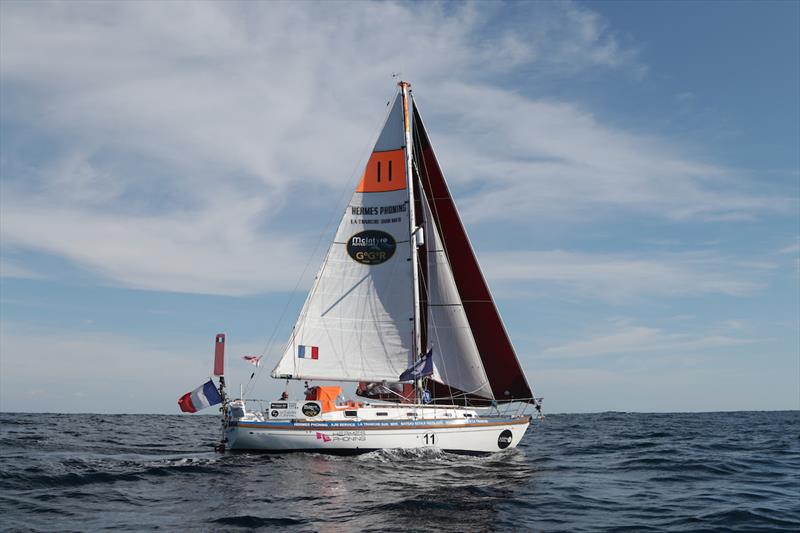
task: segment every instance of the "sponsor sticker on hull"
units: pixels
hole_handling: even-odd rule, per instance
[[[512,441],[513,435],[511,431],[505,428],[500,434],[498,438],[498,447],[501,449],[506,449],[511,445]]]
[[[316,439],[321,440],[325,443],[338,441],[341,442],[361,442],[366,441],[366,432],[362,430],[355,430],[351,431],[334,431],[322,433],[323,432],[316,432]]]
[[[320,414],[321,408],[319,404],[314,402],[307,402],[302,406],[301,410],[304,415],[308,417],[314,417]]]

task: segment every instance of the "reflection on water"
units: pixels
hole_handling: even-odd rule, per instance
[[[386,524],[405,524],[424,529],[429,527],[447,531],[479,531],[493,529],[504,523],[510,524],[498,509],[498,505],[512,501],[521,490],[526,489],[534,473],[522,450],[514,450],[487,457],[473,457],[453,455],[430,449],[416,451],[378,451],[354,457],[340,457],[306,454],[273,456],[269,468],[280,474],[282,491],[273,493],[272,504],[281,503],[272,511],[285,518],[308,520],[326,524],[326,530],[338,531],[385,529]],[[259,469],[263,456],[253,455],[246,458],[251,468]]]
[[[486,457],[458,456],[431,449],[415,451],[378,451],[352,457],[329,456],[304,453],[285,455],[241,454],[224,457],[228,474],[215,482],[223,507],[238,516],[267,516],[272,519],[323,525],[329,532],[386,530],[387,524],[444,531],[486,531],[513,525],[508,510],[499,508],[514,501],[521,493],[530,491],[534,472],[523,450],[513,450]]]

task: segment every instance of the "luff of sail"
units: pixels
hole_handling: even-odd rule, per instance
[[[504,326],[476,258],[423,124],[416,104],[413,110],[413,128],[415,135],[415,152],[418,162],[419,181],[432,214],[432,220],[450,263],[453,278],[473,338],[494,397],[498,400],[530,400],[533,395]],[[469,396],[472,391],[462,389],[454,383],[443,383],[443,387],[433,387],[434,396],[452,395],[454,386]],[[434,334],[429,330],[426,335],[430,339]]]
[[[412,353],[414,308],[410,254],[411,250],[402,99],[398,93],[362,176],[338,228],[333,242],[311,289],[283,355],[271,375],[278,378],[315,379],[350,381],[395,381],[409,365]],[[316,348],[317,358],[300,357],[300,350],[308,346]]]

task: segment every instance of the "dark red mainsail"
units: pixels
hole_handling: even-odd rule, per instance
[[[530,400],[533,396],[485,280],[439,165],[415,103],[413,113],[414,149],[418,163],[419,181],[433,213],[433,218],[447,254],[460,297],[493,394],[498,401],[519,400],[523,401]],[[449,387],[437,383],[433,395],[438,398]],[[452,389],[453,396],[459,395]]]

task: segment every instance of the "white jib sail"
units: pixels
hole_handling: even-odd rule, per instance
[[[464,392],[491,399],[494,397],[466,316],[459,293],[453,278],[453,274],[429,205],[423,194],[422,199],[427,249],[428,274],[427,279],[428,309],[427,318],[428,344],[432,347],[434,371],[432,378]]]
[[[335,238],[305,303],[283,355],[271,375],[276,378],[315,379],[350,381],[395,381],[410,364],[413,340],[413,303],[408,198],[405,170],[402,103],[399,97],[395,101],[360,183],[352,197],[336,233]]]

